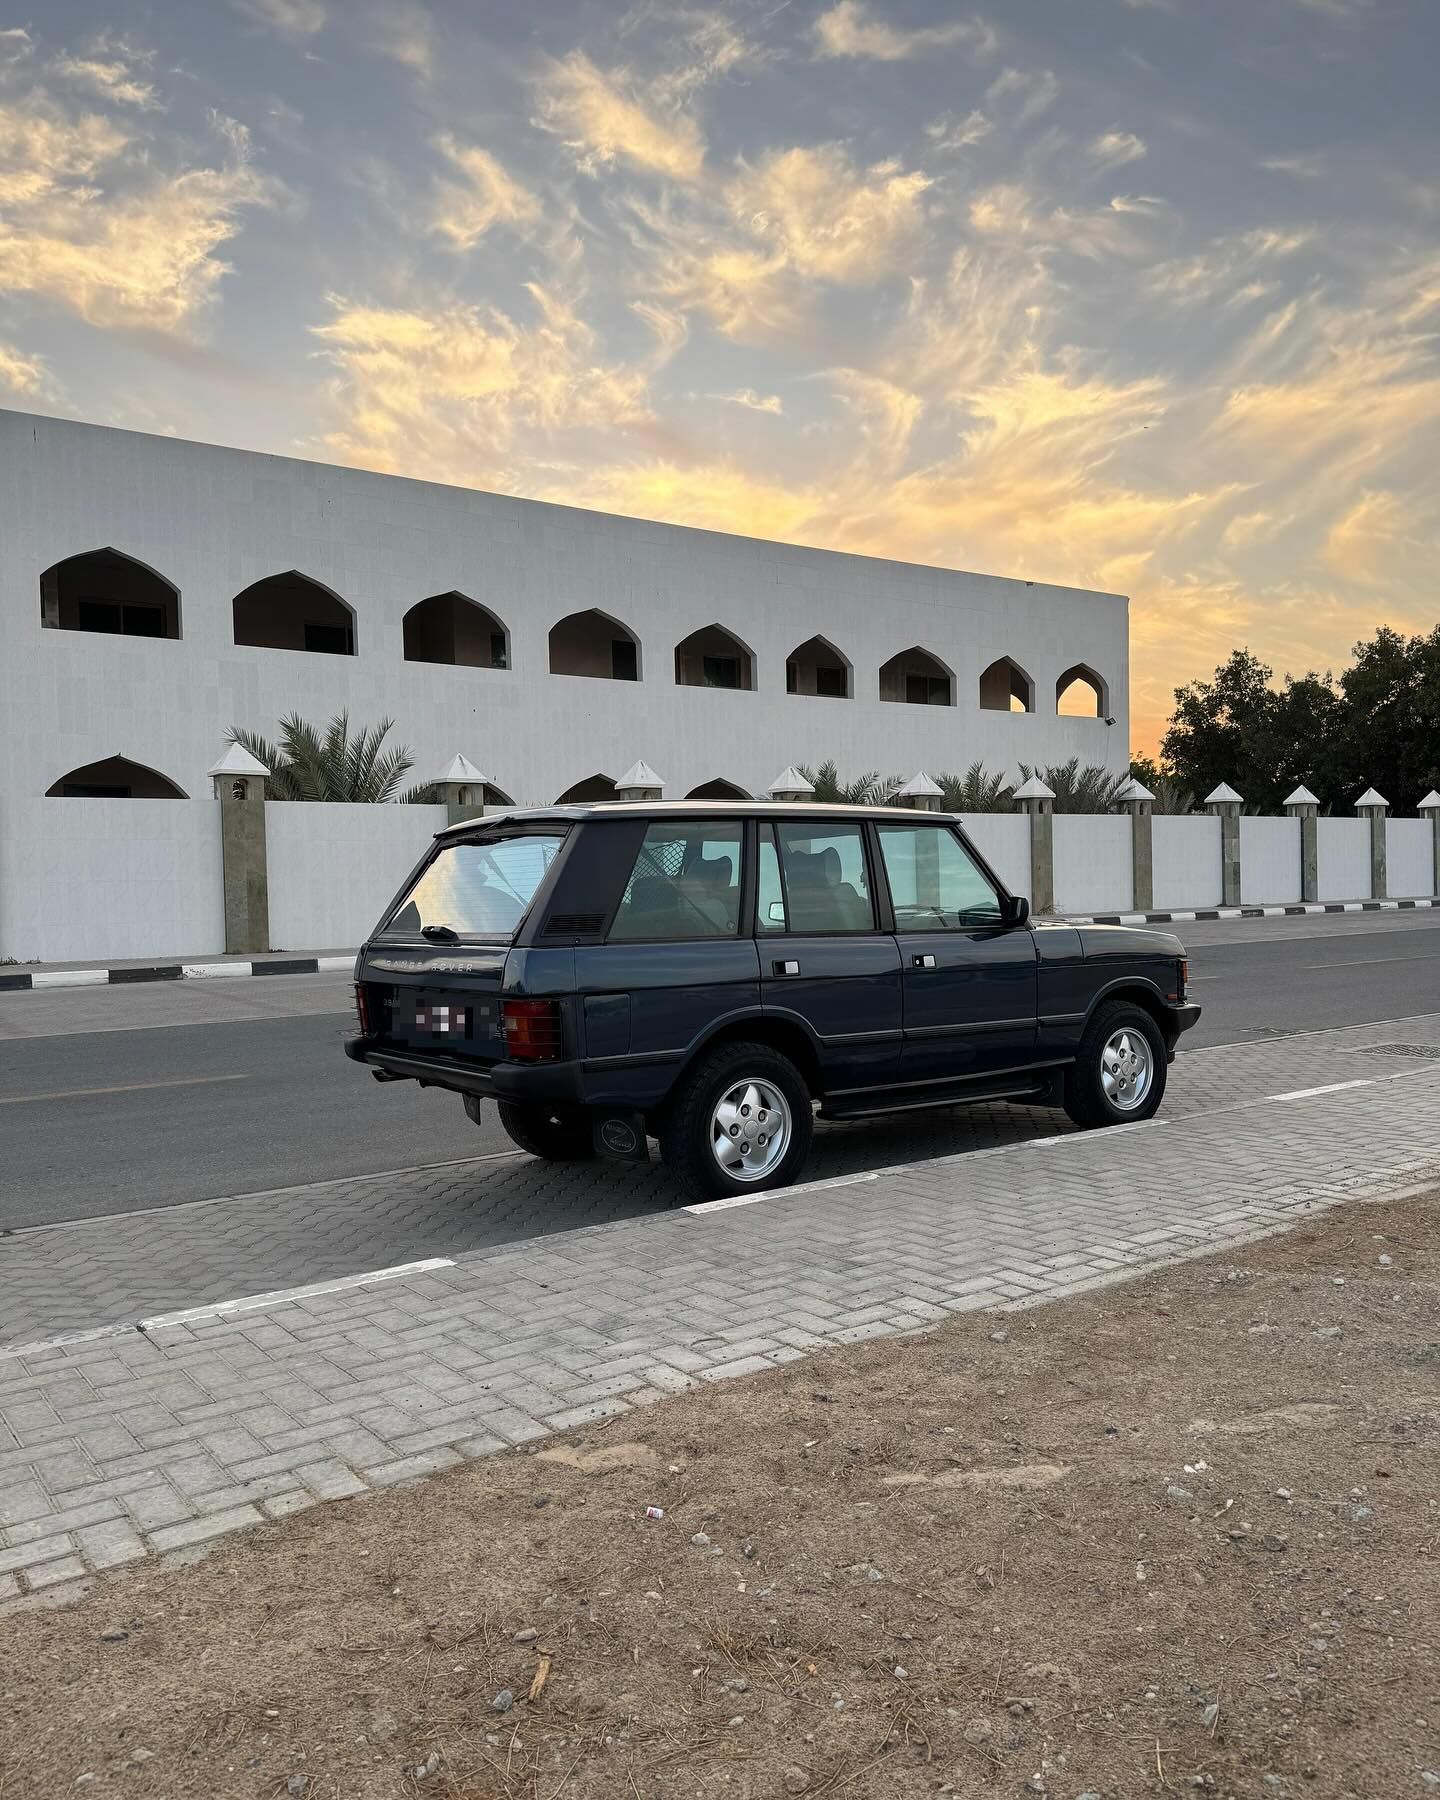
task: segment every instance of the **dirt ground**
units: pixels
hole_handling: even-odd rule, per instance
[[[1440,1788],[1440,1199],[1348,1207],[1284,1237],[1024,1314],[967,1314],[928,1336],[831,1351],[777,1373],[692,1392],[583,1434],[453,1471],[410,1489],[323,1507],[228,1542],[200,1563],[122,1571],[74,1606],[0,1616],[0,1795],[258,1796],[660,1800],[664,1797],[1006,1795],[1419,1796]]]

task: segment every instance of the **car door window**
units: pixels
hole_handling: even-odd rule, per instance
[[[790,932],[818,934],[874,930],[874,921],[861,826],[802,822],[777,825],[780,856],[783,867],[785,904]]]
[[[917,827],[881,825],[878,831],[898,932],[971,930],[1001,924],[1000,896],[991,881],[953,832],[942,826]]]
[[[657,940],[735,936],[739,926],[742,826],[737,822],[682,822],[653,824],[648,828],[609,932],[611,940]]]

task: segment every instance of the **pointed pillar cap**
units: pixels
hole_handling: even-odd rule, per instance
[[[1130,802],[1151,801],[1155,800],[1155,795],[1136,778],[1132,777],[1120,791],[1118,797],[1122,803]]]
[[[772,783],[768,791],[772,797],[783,795],[806,795],[814,793],[814,785],[793,765],[787,767]]]
[[[232,743],[221,758],[207,772],[208,777],[268,777],[272,773],[266,765],[238,743]]]
[[[1319,799],[1305,785],[1301,784],[1282,802],[1286,806],[1303,805],[1319,805]]]
[[[1419,802],[1417,810],[1422,812],[1429,811],[1440,811],[1440,793],[1433,789]]]
[[[943,789],[925,771],[919,771],[902,787],[897,791],[895,798],[943,797]]]
[[[663,789],[665,780],[642,759],[636,761],[628,771],[617,780],[616,786],[617,791],[629,789]]]
[[[486,783],[487,778],[480,769],[462,754],[457,754],[447,766],[435,779],[437,783],[448,783],[478,785]]]
[[[1371,786],[1354,802],[1355,808],[1388,808],[1390,803]]]
[[[1020,788],[1014,791],[1012,798],[1017,801],[1055,799],[1054,790],[1037,776],[1031,776]]]
[[[1206,797],[1204,804],[1233,803],[1243,803],[1242,797],[1229,785],[1222,782]]]

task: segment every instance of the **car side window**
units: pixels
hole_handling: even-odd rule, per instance
[[[869,932],[875,926],[860,824],[802,823],[777,825],[789,929],[793,933]]]
[[[1001,924],[1001,902],[994,885],[953,832],[941,826],[894,826],[880,825],[879,836],[898,932],[917,932],[974,929]]]
[[[742,828],[739,822],[681,821],[652,824],[647,830],[610,929],[610,939],[633,941],[735,936],[739,925],[742,848]]]
[[[759,829],[757,896],[757,925],[760,935],[787,930],[787,914],[773,827],[762,824]]]

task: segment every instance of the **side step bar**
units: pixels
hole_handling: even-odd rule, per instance
[[[893,1090],[889,1098],[874,1090],[851,1100],[838,1098],[821,1102],[819,1118],[829,1121],[849,1121],[908,1112],[937,1110],[998,1100],[1028,1100],[1037,1104],[1059,1104],[1062,1071],[1056,1071],[1042,1079],[1013,1080],[991,1083],[971,1083],[920,1097]]]

